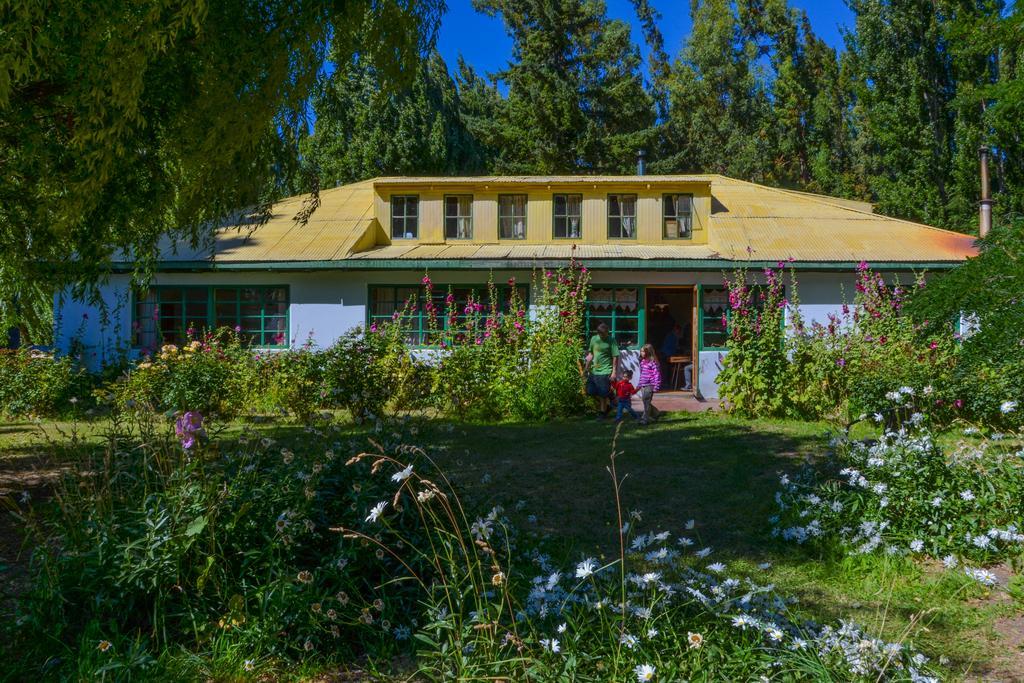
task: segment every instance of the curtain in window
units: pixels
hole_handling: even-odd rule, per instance
[[[678,223],[678,237],[688,237],[690,232],[691,210],[691,197],[688,195],[676,195],[676,212]]]
[[[581,207],[582,197],[577,195],[570,195],[566,197],[568,221],[569,228],[568,237],[573,238],[580,238],[580,227]]]
[[[525,195],[515,195],[512,200],[513,206],[513,237],[517,239],[521,239],[525,238],[525,227],[526,205],[527,199]]]

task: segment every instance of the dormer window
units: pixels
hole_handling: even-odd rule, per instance
[[[498,226],[500,239],[525,239],[526,235],[527,213],[527,194],[505,194],[498,197]]]
[[[636,213],[637,199],[636,195],[613,194],[608,196],[607,204],[608,220],[608,239],[636,239]]]
[[[445,239],[472,239],[472,195],[448,195],[444,197],[445,215]]]
[[[555,194],[553,198],[553,222],[554,226],[553,237],[560,238],[577,239],[581,237],[582,209],[582,194]]]
[[[665,194],[663,198],[663,235],[665,239],[688,239],[692,237],[692,214],[693,194]]]
[[[418,209],[419,197],[415,195],[393,195],[391,199],[391,239],[416,239],[418,235]]]

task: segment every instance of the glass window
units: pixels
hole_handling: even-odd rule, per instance
[[[586,328],[588,336],[595,333],[599,323],[606,323],[620,348],[638,348],[640,341],[640,310],[639,301],[640,291],[638,287],[616,288],[605,288],[596,285],[590,291],[587,302],[586,315]]]
[[[663,198],[663,234],[665,239],[689,239],[692,235],[692,194],[666,194]]]
[[[445,233],[446,239],[472,239],[472,195],[450,195],[445,197]]]
[[[407,343],[419,346],[435,344],[440,340],[430,339],[430,314],[422,303],[422,297],[426,294],[422,288],[414,286],[371,286],[370,291],[370,308],[368,318],[368,325],[379,324],[392,321],[404,311],[405,339]],[[433,303],[438,331],[457,334],[472,313],[465,312],[470,298],[488,308],[481,313],[489,313],[490,300],[487,285],[467,285],[451,286],[435,283],[433,287]],[[500,313],[508,312],[512,300],[512,288],[506,285],[496,286]],[[524,285],[516,285],[518,298],[522,305],[527,305],[528,288]],[[447,298],[450,292],[453,297],[452,307],[456,314],[451,321],[448,316],[449,305]]]
[[[553,198],[553,204],[554,238],[579,238],[581,234],[582,206],[582,194],[556,194]]]
[[[287,305],[288,299],[286,287],[215,287],[213,291],[214,307],[213,327],[228,327],[237,330],[243,340],[254,346],[267,347],[283,347],[288,345]]]
[[[700,345],[701,349],[720,349],[725,347],[728,337],[728,322],[730,311],[728,291],[725,287],[717,286],[703,286],[701,293],[701,330],[702,334]]]
[[[198,334],[209,326],[207,288],[185,287],[154,287],[136,296],[133,314],[133,344],[149,352],[155,351],[163,344],[173,344],[180,345],[188,341],[189,333]]]
[[[608,196],[607,204],[608,218],[608,238],[613,239],[632,239],[636,237],[636,213],[637,199],[636,195],[613,194]]]
[[[515,194],[513,195],[499,195],[498,204],[499,239],[525,239],[527,216],[526,212],[527,204],[527,194]]]
[[[286,347],[288,343],[288,288],[284,286],[264,287],[170,287],[158,286],[136,296],[133,314],[133,345],[151,353],[168,342],[179,345],[187,342],[190,337],[218,327],[228,327],[239,331],[243,339],[257,347]]]
[[[418,234],[418,195],[396,195],[391,197],[391,239],[415,239]]]

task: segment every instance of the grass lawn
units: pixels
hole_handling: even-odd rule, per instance
[[[934,657],[948,656],[957,670],[972,678],[993,671],[1003,681],[1024,677],[1018,653],[1008,652],[1007,625],[1021,626],[1020,605],[1001,592],[987,596],[958,577],[900,559],[823,557],[771,539],[768,518],[773,512],[778,475],[825,451],[828,440],[825,424],[781,421],[743,421],[716,414],[678,414],[646,428],[624,423],[615,442],[618,476],[624,477],[623,508],[641,512],[643,529],[681,532],[688,520],[694,519],[699,540],[715,549],[709,561],[738,563],[755,572],[757,563],[771,562],[766,579],[786,594],[800,597],[793,609],[822,619],[853,618],[889,640],[910,640]],[[607,470],[616,433],[615,425],[582,419],[541,424],[467,424],[415,418],[418,442],[436,450],[439,461],[480,514],[500,503],[519,526],[550,537],[555,552],[571,561],[586,555],[617,555],[617,519],[611,478]],[[37,426],[15,423],[0,428],[0,491],[17,492],[15,473],[23,474],[48,446]],[[303,429],[274,422],[260,427],[300,446]],[[86,439],[101,439],[102,423],[92,423],[79,432]],[[53,423],[43,426],[50,436],[70,429],[68,424]],[[11,540],[0,548],[10,563]]]

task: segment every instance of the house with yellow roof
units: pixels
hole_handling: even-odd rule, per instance
[[[801,312],[807,321],[823,321],[852,295],[855,269],[863,260],[888,277],[948,269],[976,253],[973,237],[873,213],[871,204],[763,186],[718,175],[383,177],[283,200],[272,207],[269,218],[244,215],[224,226],[201,249],[167,242],[159,257],[157,271],[146,292],[132,289],[129,263],[119,263],[103,292],[107,313],[90,315],[91,307],[80,301],[58,297],[55,336],[59,349],[83,348],[92,366],[103,365],[120,347],[143,353],[167,342],[180,342],[188,328],[234,327],[257,348],[279,349],[312,341],[325,347],[345,333],[391,317],[415,293],[424,274],[429,272],[437,291],[465,298],[491,280],[503,284],[513,278],[529,301],[529,283],[535,270],[564,266],[573,257],[590,269],[592,286],[587,305],[589,326],[607,322],[626,357],[648,341],[676,366],[692,365],[695,392],[707,397],[717,396],[715,381],[725,348],[727,301],[722,275],[746,267],[753,274],[780,261],[790,261],[799,278]],[[408,335],[412,344],[425,343],[425,322],[413,314]]]

